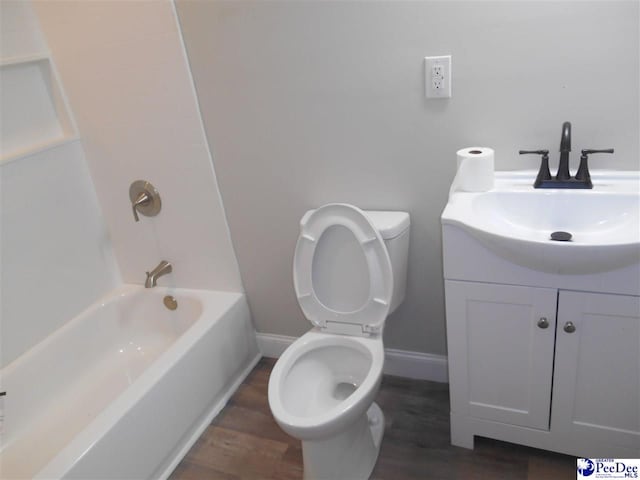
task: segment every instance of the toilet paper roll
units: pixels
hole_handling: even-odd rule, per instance
[[[450,196],[454,191],[481,192],[491,190],[494,185],[494,149],[483,147],[469,147],[457,151],[457,172],[450,190]]]

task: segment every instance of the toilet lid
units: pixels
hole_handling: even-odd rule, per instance
[[[338,333],[361,335],[380,331],[388,314],[393,290],[393,279],[390,259],[382,237],[362,210],[347,204],[329,204],[319,208],[303,218],[301,225],[301,232],[295,249],[293,275],[295,291],[303,313],[313,324],[327,331]],[[353,311],[337,311],[320,301],[314,289],[313,262],[318,249],[324,248],[320,240],[329,228],[334,226],[343,226],[352,233],[365,260],[368,268],[369,286],[368,298],[363,302],[362,306]]]

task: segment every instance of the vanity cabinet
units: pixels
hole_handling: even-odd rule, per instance
[[[552,379],[555,327],[556,293],[553,289],[448,281],[446,285],[449,368],[452,411],[466,414],[476,418],[540,429],[548,429]]]
[[[450,280],[445,280],[451,409],[452,444],[472,448],[474,434],[585,457],[640,457],[640,296],[578,292],[559,289]]]
[[[608,456],[621,457],[625,454],[634,458],[640,457],[640,297],[560,291],[558,305],[558,325],[556,340],[551,426],[563,434],[567,441],[575,442],[586,450],[591,443],[611,446]],[[567,332],[567,322],[572,322],[576,329],[571,333]],[[599,450],[594,449],[591,456],[599,455]]]

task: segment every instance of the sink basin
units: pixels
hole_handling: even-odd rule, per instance
[[[596,171],[591,174],[594,186],[593,190],[535,189],[532,186],[536,171],[496,172],[495,189],[479,193],[453,192],[442,215],[442,225],[453,225],[463,229],[494,253],[516,264],[544,272],[566,274],[588,274],[613,270],[640,262],[640,172]],[[558,231],[571,233],[571,241],[556,241],[551,239],[551,234]]]

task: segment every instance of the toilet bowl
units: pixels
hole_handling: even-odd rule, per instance
[[[381,380],[384,361],[382,333],[386,318],[403,300],[405,291],[408,244],[409,216],[404,212],[365,212],[353,206],[344,204],[329,204],[306,213],[300,223],[300,232],[294,257],[294,286],[302,311],[314,327],[291,345],[278,360],[270,376],[268,392],[270,408],[276,421],[285,432],[302,441],[305,479],[367,479],[374,468],[383,435],[384,419],[382,411],[374,402]]]

